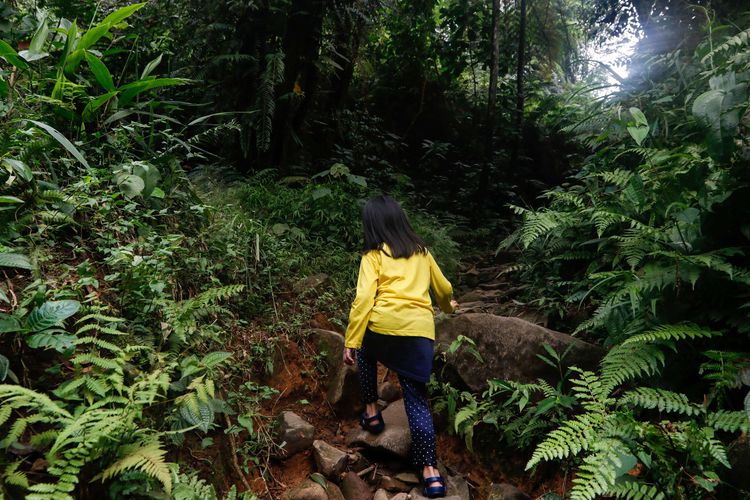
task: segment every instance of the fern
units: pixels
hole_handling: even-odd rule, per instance
[[[642,483],[634,480],[628,480],[614,485],[609,488],[608,493],[616,498],[628,500],[664,500],[666,497],[664,493],[659,490],[656,486]]]
[[[94,480],[99,479],[103,481],[120,474],[127,470],[138,470],[160,481],[168,494],[172,491],[172,479],[168,465],[164,459],[166,451],[162,449],[161,444],[156,436],[151,438],[138,443],[128,445],[122,448],[119,453],[122,457],[108,467],[95,477]]]
[[[690,403],[686,395],[672,392],[663,389],[644,387],[640,387],[636,389],[625,393],[622,398],[623,404],[628,404],[648,409],[657,409],[669,413],[676,413],[689,416],[702,414],[704,411],[702,407]]]
[[[260,78],[258,89],[258,96],[256,104],[259,112],[256,122],[257,146],[260,151],[267,151],[270,145],[273,118],[275,111],[275,89],[277,85],[283,81],[284,73],[284,54],[281,52],[266,54],[266,67]]]
[[[631,337],[623,342],[623,345],[648,342],[661,341],[667,341],[702,338],[710,338],[720,336],[720,332],[713,331],[705,329],[693,324],[683,324],[679,325],[662,325],[650,331]]]

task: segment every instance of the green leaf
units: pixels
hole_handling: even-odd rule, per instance
[[[159,187],[155,187],[151,193],[151,197],[159,199],[164,199],[166,195],[164,191],[160,188]]]
[[[18,54],[6,41],[0,40],[0,56],[4,59],[10,64],[21,69],[26,69],[29,67],[27,62],[20,58]]]
[[[32,270],[33,266],[30,260],[27,256],[21,254],[13,253],[0,253],[0,267],[8,267]]]
[[[119,98],[119,103],[121,107],[125,106],[132,101],[135,97],[141,93],[161,87],[181,85],[191,82],[190,80],[181,78],[155,78],[157,79],[140,80],[121,86],[119,89],[122,93]]]
[[[123,7],[119,9],[105,17],[101,24],[111,26],[119,23],[147,4],[144,2]]]
[[[744,407],[748,420],[750,420],[750,393],[749,391],[744,400]]]
[[[145,184],[142,178],[138,176],[130,174],[126,174],[119,177],[117,181],[120,191],[129,199],[140,195],[144,190]]]
[[[325,478],[321,473],[315,472],[310,475],[310,479],[321,486],[326,490],[328,489],[328,484]]]
[[[312,191],[312,196],[313,200],[316,200],[322,198],[331,194],[332,193],[331,189],[324,187],[319,187],[321,188],[317,188]]]
[[[111,73],[103,62],[97,57],[86,51],[85,56],[86,60],[91,70],[99,84],[106,90],[112,93],[115,89]]]
[[[25,338],[26,342],[29,347],[36,348],[53,349],[62,353],[70,349],[75,345],[74,343],[77,338],[73,335],[61,333],[43,333],[36,333]]]
[[[252,435],[254,432],[254,422],[251,415],[240,415],[238,418],[238,423],[244,428],[248,431],[248,433]]]
[[[2,313],[0,313],[0,333],[9,333],[16,332],[22,330],[21,325],[15,317]]]
[[[627,129],[629,133],[634,140],[640,146],[648,135],[650,130],[649,126],[639,126],[635,127],[631,126],[628,126]]]
[[[132,174],[138,176],[143,180],[144,186],[142,192],[144,197],[150,196],[160,179],[160,171],[154,166],[145,162],[135,161],[132,164]]]
[[[48,53],[42,51],[49,35],[49,29],[46,17],[39,25],[35,33],[30,42],[28,50],[19,51],[19,56],[30,62],[43,58],[49,55]]]
[[[0,195],[0,204],[21,204],[25,201],[19,198],[14,196],[12,196]]]
[[[64,300],[60,301],[49,301],[34,309],[29,315],[26,321],[26,329],[36,332],[39,332],[58,324],[69,317],[77,313],[81,306],[79,302],[74,300]]]
[[[231,358],[232,354],[228,352],[216,351],[217,352],[212,352],[204,356],[200,362],[200,363],[209,368],[213,367]]]
[[[635,120],[636,125],[648,126],[648,122],[645,116],[641,110],[635,107],[631,107],[629,110],[631,114]]]
[[[76,46],[76,52],[85,51],[92,46],[108,32],[110,28],[110,24],[100,23],[87,31],[82,35]]]
[[[88,122],[93,121],[95,117],[95,112],[104,105],[111,99],[118,94],[118,91],[113,91],[99,96],[89,102],[84,109],[82,115],[83,119]]]
[[[29,120],[31,123],[44,130],[48,133],[56,140],[75,158],[86,168],[90,168],[89,165],[79,150],[64,136],[54,128],[42,122],[33,120]]]
[[[144,69],[140,77],[141,81],[142,80],[149,76],[154,69],[159,65],[162,60],[163,54],[159,54],[156,58],[149,62]]]
[[[9,170],[11,170],[16,173],[16,175],[26,182],[30,182],[33,178],[33,174],[30,168],[23,162],[19,160],[8,158],[3,158],[3,162]]]
[[[1,354],[0,355],[0,381],[4,381],[7,376],[9,369],[9,362],[8,358]]]

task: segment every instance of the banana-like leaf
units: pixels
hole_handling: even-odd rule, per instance
[[[156,58],[149,62],[145,67],[140,77],[141,81],[142,80],[149,76],[154,69],[159,65],[162,60],[163,54],[159,54]]]
[[[4,59],[10,64],[21,69],[26,69],[29,67],[27,62],[20,58],[18,54],[6,41],[0,40],[0,56]]]
[[[9,363],[10,365],[8,358],[0,354],[0,381],[4,381],[8,373],[9,369]]]
[[[88,103],[84,109],[82,113],[82,117],[84,121],[89,122],[94,120],[95,116],[95,112],[103,106],[119,93],[117,91],[113,91],[99,96]]]
[[[74,300],[63,300],[59,301],[49,301],[34,309],[29,315],[26,321],[26,328],[31,331],[36,332],[40,332],[58,324],[77,313],[81,306],[79,302]]]
[[[21,254],[15,253],[0,253],[0,267],[7,267],[24,269],[29,270],[33,270],[33,264],[27,256]]]
[[[44,58],[45,57],[50,55],[42,50],[47,40],[50,31],[46,17],[40,24],[31,41],[28,50],[22,50],[18,55],[29,62]]]
[[[120,106],[123,107],[128,104],[138,95],[144,92],[163,87],[188,84],[190,80],[182,78],[153,78],[155,79],[140,80],[121,86],[119,89],[122,93],[119,99]]]
[[[106,90],[110,92],[114,91],[115,89],[112,76],[105,64],[97,57],[86,51],[85,57],[88,64],[98,83]]]
[[[121,22],[128,17],[147,4],[144,2],[123,7],[119,9],[105,17],[101,24],[105,24],[109,26],[115,25]]]
[[[22,161],[10,158],[3,158],[2,162],[10,171],[15,172],[16,175],[26,182],[30,182],[33,178],[33,174],[30,168]]]
[[[34,120],[29,120],[31,123],[44,130],[48,133],[64,147],[76,159],[87,168],[90,168],[87,162],[80,151],[63,135],[56,129],[42,122]]]

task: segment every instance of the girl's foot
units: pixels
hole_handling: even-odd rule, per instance
[[[363,429],[375,434],[379,434],[384,428],[385,424],[381,413],[374,402],[366,405],[366,409],[364,413],[362,413],[360,420],[360,425]]]
[[[444,480],[440,475],[440,474],[436,467],[429,466],[425,466],[422,472],[423,490],[423,495],[429,498],[437,498],[446,496],[446,488]]]

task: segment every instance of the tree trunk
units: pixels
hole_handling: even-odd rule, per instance
[[[511,166],[516,169],[518,162],[519,150],[521,145],[523,124],[523,113],[525,100],[524,87],[525,46],[526,44],[525,36],[526,22],[526,0],[520,0],[519,17],[518,49],[516,75],[516,90],[515,131],[516,135],[511,155]]]
[[[278,166],[282,176],[289,173],[289,164],[295,157],[301,129],[307,111],[316,91],[319,79],[316,66],[322,35],[324,0],[293,0],[287,22],[283,43],[285,58],[284,80],[279,88],[279,94],[282,98],[277,100],[276,111],[274,115],[271,150],[271,163]]]
[[[486,115],[486,123],[484,151],[485,161],[480,175],[479,194],[478,198],[481,204],[484,204],[488,191],[490,172],[494,158],[494,139],[495,117],[496,99],[498,82],[499,64],[500,10],[500,0],[493,0],[492,17],[491,48],[490,80],[489,82],[488,97]]]

